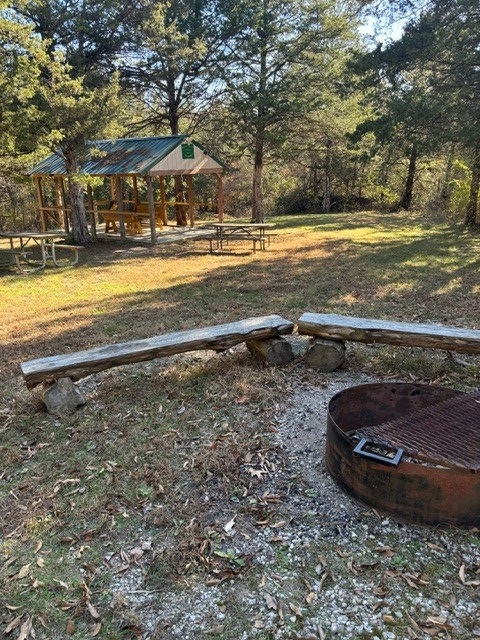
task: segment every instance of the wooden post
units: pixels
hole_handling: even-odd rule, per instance
[[[96,219],[95,206],[92,189],[90,183],[87,186],[87,194],[89,207],[90,211],[91,221],[91,233],[94,240],[98,239],[97,238],[96,227]]]
[[[222,174],[216,174],[217,180],[217,200],[218,216],[218,220],[221,224],[223,222],[224,214],[224,204],[223,187]]]
[[[122,185],[122,181],[121,177],[115,176],[115,197],[117,205],[117,210],[119,214],[119,221],[120,233],[122,240],[125,240],[125,223],[124,218],[122,214],[124,210],[123,201]]]
[[[194,202],[193,183],[192,176],[188,174],[187,178],[188,196],[188,204],[189,216],[190,226],[193,227],[194,225]]]
[[[161,207],[161,216],[163,224],[167,226],[168,222],[166,207],[166,203],[165,182],[165,178],[164,176],[160,176],[160,185]]]
[[[147,195],[149,215],[150,226],[151,234],[151,244],[155,245],[157,240],[156,227],[155,213],[154,194],[152,178],[151,176],[146,176],[145,180],[147,185]]]
[[[35,177],[35,179],[40,215],[40,219],[43,233],[47,231],[47,222],[45,218],[44,204],[42,188],[42,180],[41,176]]]

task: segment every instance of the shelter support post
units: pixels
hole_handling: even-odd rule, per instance
[[[223,222],[224,214],[224,203],[223,184],[222,175],[219,173],[216,174],[217,182],[217,199],[218,219],[221,224]]]
[[[167,226],[168,222],[166,207],[166,199],[165,184],[165,180],[164,176],[160,176],[160,192],[161,202],[160,200],[161,208],[161,216],[163,224]]]
[[[147,197],[149,214],[149,218],[151,234],[151,244],[155,246],[157,239],[156,229],[155,210],[154,195],[153,182],[151,176],[146,176],[147,192]]]
[[[122,181],[121,177],[115,177],[115,197],[117,205],[117,210],[119,213],[119,223],[120,233],[122,240],[125,240],[126,235],[125,232],[125,225],[124,218],[122,214],[124,210],[123,198],[122,187]]]
[[[188,204],[189,218],[190,226],[193,227],[194,225],[194,204],[193,183],[192,176],[188,174],[187,178],[188,196]]]

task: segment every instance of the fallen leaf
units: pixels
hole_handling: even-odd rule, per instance
[[[45,565],[44,559],[42,557],[38,557],[36,561],[37,566],[41,568],[43,568]]]
[[[297,606],[292,603],[289,603],[289,606],[293,613],[294,613],[300,617],[303,617],[303,615],[301,611]]]
[[[14,576],[17,579],[21,579],[27,576],[28,575],[31,564],[30,562],[29,564],[22,566],[18,573]]]
[[[39,552],[43,545],[42,539],[37,542],[37,544],[34,551],[35,554]]]
[[[65,589],[68,590],[69,588],[67,584],[61,580],[57,579],[53,579],[53,582],[57,583],[59,585]]]
[[[228,521],[224,527],[223,527],[225,532],[227,532],[227,533],[233,529],[235,525],[235,520],[236,516],[234,516],[229,522]]]
[[[100,633],[102,625],[101,622],[99,622],[95,624],[90,628],[90,636],[93,637],[97,636]]]
[[[130,551],[130,558],[132,558],[135,562],[139,560],[144,554],[144,550],[138,547],[134,548]]]
[[[27,640],[30,635],[35,639],[35,633],[33,627],[32,619],[29,615],[26,620],[22,623],[19,634],[17,640]]]
[[[100,616],[101,617],[95,608],[89,600],[87,600],[86,605],[88,610],[90,614],[94,620],[100,620]]]
[[[265,597],[267,608],[270,609],[277,610],[278,606],[276,599],[268,593],[265,593]]]
[[[23,616],[21,615],[13,619],[4,630],[4,634],[7,634],[20,625]]]
[[[427,622],[429,622],[435,625],[444,625],[447,621],[447,617],[445,616],[428,616],[427,618]]]
[[[465,584],[465,566],[463,563],[460,567],[459,572],[459,578],[462,584]]]
[[[76,627],[74,621],[71,619],[70,618],[67,622],[66,629],[66,633],[69,635],[73,635],[75,632],[76,631]]]
[[[310,592],[306,597],[306,603],[309,605],[311,605],[314,600],[316,599],[316,595],[314,592]]]
[[[20,606],[14,606],[6,604],[5,606],[8,610],[13,611],[15,611],[21,608]]]

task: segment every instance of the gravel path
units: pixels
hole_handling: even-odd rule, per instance
[[[155,549],[150,548],[144,531],[140,533],[137,545],[143,544],[146,552],[141,561],[125,574],[118,575],[111,592],[136,619],[143,640],[221,638],[225,640],[272,639],[298,639],[385,640],[432,637],[471,640],[480,636],[480,540],[478,531],[416,527],[396,522],[354,501],[335,485],[325,470],[324,453],[327,408],[330,397],[347,386],[376,381],[364,376],[341,372],[324,376],[307,376],[295,386],[284,407],[279,407],[270,428],[277,446],[262,459],[253,458],[244,463],[257,487],[244,500],[263,500],[268,517],[255,523],[242,515],[242,498],[232,503],[219,515],[215,526],[223,531],[223,547],[231,556],[232,564],[246,562],[245,570],[207,580],[199,574],[179,580],[173,590],[148,591],[143,584],[145,570]]]

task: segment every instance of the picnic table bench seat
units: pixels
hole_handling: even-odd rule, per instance
[[[25,271],[24,265],[23,263],[27,262],[29,252],[26,252],[25,250],[3,249],[0,252],[0,268],[4,268],[15,267],[21,272]]]

